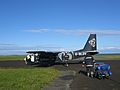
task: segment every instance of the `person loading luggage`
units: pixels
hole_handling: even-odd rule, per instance
[[[93,77],[95,69],[95,62],[94,58],[90,55],[86,55],[88,56],[85,56],[83,63],[86,67],[87,76],[89,76]]]

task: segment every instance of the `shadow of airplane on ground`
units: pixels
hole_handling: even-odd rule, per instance
[[[53,62],[55,63],[51,62],[53,63],[47,62],[44,64],[43,63],[38,65],[37,63],[35,66],[35,64],[31,66],[38,67],[48,67],[56,65],[64,65],[65,67],[66,63],[58,62]],[[83,61],[71,61],[73,62],[68,62],[69,65],[78,64],[82,64]],[[68,67],[69,67],[69,66],[68,65]]]

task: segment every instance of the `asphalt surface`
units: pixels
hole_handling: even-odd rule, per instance
[[[85,74],[81,72],[82,73],[78,73],[78,70],[77,73],[70,87],[71,89],[72,90],[120,90],[120,61],[117,61],[111,60],[109,61],[101,61],[107,63],[111,65],[111,70],[113,74],[110,79],[106,80],[99,80],[95,78],[93,79],[94,78],[90,78],[86,76],[85,75]]]
[[[69,67],[66,67],[60,64],[51,66],[52,67],[57,69],[61,71],[61,75],[56,79],[52,82],[51,83],[51,84],[47,86],[44,90],[54,90],[52,89],[57,90],[120,90],[120,60],[99,60],[99,62],[102,62],[107,63],[111,65],[111,70],[113,74],[110,78],[111,79],[99,80],[95,78],[91,78],[86,76],[83,71],[84,71],[80,64],[73,63],[69,64]],[[31,66],[26,65],[25,66],[24,61],[0,61],[0,68],[28,68],[30,67],[31,69]]]

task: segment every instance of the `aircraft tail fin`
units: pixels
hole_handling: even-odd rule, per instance
[[[95,45],[97,45],[96,40],[96,34],[90,34],[89,38],[88,38],[87,42],[84,47],[83,50],[86,51],[92,51],[97,50],[97,46]]]

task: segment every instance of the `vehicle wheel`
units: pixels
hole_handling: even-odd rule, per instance
[[[109,76],[106,76],[106,79],[109,79]]]
[[[98,77],[101,81],[102,78],[102,75],[98,75]]]

